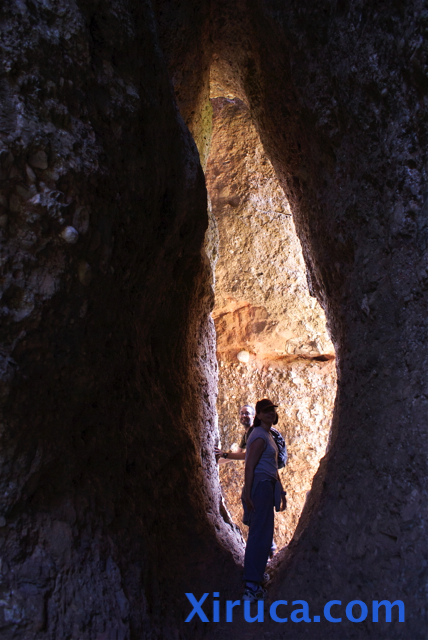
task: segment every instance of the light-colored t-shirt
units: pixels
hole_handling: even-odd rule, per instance
[[[259,427],[255,427],[248,438],[246,449],[246,461],[247,459],[249,450],[253,441],[259,438],[263,439],[265,443],[265,448],[254,470],[255,474],[263,473],[273,478],[277,479],[277,468],[278,470],[277,462],[278,450],[274,440],[271,434],[266,432],[260,425]]]

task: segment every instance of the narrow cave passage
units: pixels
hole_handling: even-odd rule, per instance
[[[237,447],[244,431],[238,416],[240,406],[247,403],[254,404],[262,397],[269,397],[279,404],[279,428],[286,438],[289,460],[281,475],[288,494],[288,509],[276,516],[275,539],[278,549],[288,544],[293,536],[314,475],[327,445],[336,390],[334,348],[327,333],[324,314],[316,299],[310,296],[300,244],[294,226],[291,209],[266,155],[247,106],[240,98],[212,97],[213,117],[213,135],[206,171],[207,186],[218,236],[218,258],[215,269],[215,305],[213,313],[217,337],[217,356],[219,367],[218,421],[222,449]],[[243,484],[244,462],[221,463],[219,471],[222,493],[233,520],[241,525],[240,493]],[[247,536],[247,528],[242,526],[243,536]]]
[[[2,640],[147,640],[167,638],[223,640],[256,637],[301,640],[427,640],[427,470],[428,164],[428,14],[421,1],[391,3],[217,0],[74,2],[2,2],[0,137],[1,342],[0,347],[0,547],[1,569],[0,627]],[[214,461],[216,374],[210,265],[201,249],[208,220],[205,183],[191,131],[204,167],[208,145],[209,72],[215,62],[217,78],[215,125],[228,118],[222,137],[215,134],[207,177],[220,237],[215,313],[220,371],[219,417],[223,446],[239,441],[238,405],[268,394],[281,404],[279,428],[286,434],[291,459],[284,477],[290,497],[284,533],[291,535],[328,435],[327,406],[333,403],[334,362],[314,300],[307,293],[303,260],[294,231],[296,225],[315,293],[327,315],[337,354],[338,385],[329,455],[323,458],[295,535],[269,589],[272,600],[302,598],[310,604],[311,624],[279,624],[266,616],[264,624],[184,622],[190,611],[187,593],[208,598],[203,608],[213,620],[212,593],[221,592],[221,602],[241,598],[239,540],[222,515],[218,471]],[[346,617],[347,602],[403,601],[406,609],[406,623],[384,618],[356,622]],[[290,203],[290,212],[248,119],[247,99],[266,151]],[[332,598],[340,598],[342,623],[334,624],[321,613]],[[242,349],[248,353],[248,365],[236,359]],[[237,500],[242,476],[229,493]],[[229,464],[221,472],[238,473],[238,464]]]

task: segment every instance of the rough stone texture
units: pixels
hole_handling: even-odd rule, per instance
[[[213,399],[216,391],[214,328],[208,315],[212,305],[209,263],[200,252],[207,223],[205,186],[196,148],[177,110],[157,38],[154,17],[148,2],[48,2],[2,2],[1,21],[0,186],[1,190],[2,282],[1,383],[2,387],[0,551],[1,555],[0,634],[2,638],[108,639],[175,637],[183,621],[184,592],[195,588],[209,570],[215,583],[236,566],[224,546],[232,547],[233,530],[219,515],[220,491],[210,478],[216,474],[212,451],[215,439]],[[237,571],[230,584],[240,584]]]
[[[329,436],[336,386],[335,364],[333,360],[325,362],[298,360],[286,366],[279,364],[261,367],[223,362],[219,362],[219,396],[218,400],[219,428],[222,447],[229,448],[240,442],[243,430],[237,419],[239,408],[246,402],[254,403],[267,395],[280,405],[278,410],[279,420],[277,427],[285,437],[289,458],[285,469],[280,471],[282,482],[287,494],[287,511],[275,514],[275,541],[279,549],[291,541],[315,473],[325,452]],[[219,466],[222,490],[228,509],[234,521],[241,527],[245,539],[247,535],[247,527],[242,525],[242,507],[240,499],[244,477],[244,462],[232,462]]]
[[[154,0],[158,25],[158,30],[175,95],[180,112],[194,139],[198,149],[201,165],[205,168],[210,146],[212,130],[212,108],[210,100],[210,69],[211,65],[210,2],[198,2],[190,6],[185,2],[172,2],[168,0]]]
[[[212,140],[206,172],[207,187],[219,235],[218,259],[215,268],[215,305],[211,316],[215,319],[219,368],[218,421],[222,447],[228,448],[240,441],[243,430],[237,419],[239,409],[242,404],[268,396],[281,405],[279,428],[285,436],[289,454],[289,463],[281,475],[288,494],[288,511],[276,515],[275,540],[279,548],[290,542],[312,481],[327,443],[336,388],[334,364],[326,359],[334,358],[334,350],[326,331],[324,314],[316,300],[309,295],[301,248],[294,228],[290,208],[262,146],[247,106],[239,99],[213,98],[214,111]],[[231,462],[219,467],[222,490],[228,510],[236,523],[241,524],[242,510],[240,499],[243,482],[244,464]],[[239,364],[236,357],[241,350],[247,350],[251,357],[247,364]],[[246,539],[247,527],[241,527]],[[214,86],[219,93],[223,89],[219,86]],[[327,361],[319,362],[314,358],[322,358]]]
[[[241,349],[249,350],[252,358],[260,362],[295,356],[317,357],[324,353],[334,357],[334,350],[326,331],[324,313],[315,299],[310,297],[300,244],[295,232],[290,208],[263,148],[247,107],[240,100],[232,101],[219,98],[214,103],[213,138],[206,172],[207,186],[219,232],[219,256],[215,270],[215,305],[212,316],[216,321],[218,358],[232,360]]]
[[[232,531],[218,515],[218,490],[213,481],[215,364],[212,327],[206,320],[212,302],[209,267],[200,250],[207,221],[205,190],[195,148],[177,112],[161,47],[171,73],[177,60],[182,90],[207,86],[203,56],[218,55],[217,78],[228,68],[227,83],[237,86],[248,105],[292,209],[314,292],[325,311],[338,358],[338,395],[335,406],[332,447],[317,475],[295,539],[288,547],[272,597],[304,597],[319,614],[326,599],[402,599],[406,604],[406,623],[299,624],[292,627],[293,637],[419,640],[426,636],[426,440],[427,136],[427,11],[419,0],[401,2],[270,0],[165,3],[162,24],[172,22],[176,6],[187,16],[180,32],[171,29],[159,45],[151,3],[126,1],[94,2],[11,0],[1,5],[1,74],[2,194],[0,226],[5,236],[5,315],[3,328],[2,381],[5,385],[0,482],[3,499],[1,526],[3,638],[64,638],[249,637],[261,634],[258,625],[183,623],[189,609],[183,591],[237,593],[239,571],[225,545],[233,546]],[[264,624],[265,636],[289,637],[289,626]],[[73,244],[59,237],[66,226],[73,226],[82,238]],[[212,7],[211,21],[193,21],[194,12]]]
[[[218,5],[219,55],[227,60],[245,93],[264,145],[283,185],[293,213],[314,290],[325,310],[338,357],[338,389],[330,450],[323,462],[296,535],[283,561],[275,595],[285,597],[304,593],[318,614],[324,602],[338,593],[343,603],[358,598],[367,602],[385,597],[406,602],[406,624],[377,625],[367,620],[359,626],[345,621],[340,625],[295,625],[294,637],[424,638],[427,629],[425,584],[427,574],[426,515],[422,507],[427,492],[426,443],[426,294],[427,200],[426,196],[427,52],[426,39],[427,15],[421,2],[372,5],[365,2],[309,3],[271,1],[235,5],[231,15],[225,2]],[[290,632],[276,625],[267,631],[284,638]]]

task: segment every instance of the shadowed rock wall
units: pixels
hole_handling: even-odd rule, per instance
[[[207,222],[205,188],[195,149],[175,107],[150,2],[16,2],[2,3],[1,151],[1,223],[5,241],[4,260],[2,481],[2,636],[6,638],[109,638],[198,637],[207,632],[227,637],[221,627],[182,623],[189,609],[183,591],[237,593],[238,571],[223,546],[232,544],[232,531],[218,516],[219,488],[209,479],[213,466],[215,369],[212,326],[206,320],[211,303],[209,266],[200,251]],[[305,598],[319,615],[327,599],[402,599],[406,604],[406,625],[341,624],[293,626],[294,638],[423,638],[426,571],[426,376],[426,170],[427,16],[420,1],[372,4],[368,2],[257,2],[212,4],[212,20],[191,28],[193,12],[210,6],[190,1],[164,4],[163,23],[173,20],[177,5],[185,16],[180,33],[169,30],[161,46],[182,73],[182,95],[188,82],[198,97],[208,81],[200,52],[212,49],[221,60],[216,69],[246,95],[263,141],[293,209],[314,291],[325,309],[338,356],[338,395],[333,425],[333,446],[318,476],[296,540],[290,546],[277,587],[276,595]],[[261,631],[229,625],[233,637]],[[275,625],[277,636],[289,633]]]
[[[343,601],[397,598],[406,602],[406,624],[380,628],[366,621],[358,626],[345,622],[332,628],[300,626],[293,631],[294,637],[423,637],[426,632],[424,582],[426,575],[426,519],[422,507],[426,489],[426,292],[427,201],[426,196],[427,51],[424,40],[427,16],[421,2],[385,4],[337,2],[319,4],[267,2],[240,4],[228,20],[226,4],[217,13],[221,43],[217,50],[246,94],[262,138],[290,201],[315,294],[325,309],[338,359],[338,393],[333,423],[332,446],[315,480],[311,499],[283,565],[276,595],[286,597],[304,593],[318,611],[331,596]],[[236,55],[233,50],[238,39],[242,45]]]
[[[295,541],[290,546],[276,594],[288,597],[303,592],[318,610],[334,593],[342,600],[400,598],[407,604],[406,625],[379,626],[368,623],[310,627],[300,625],[293,630],[294,637],[424,637],[426,631],[424,583],[426,575],[426,521],[422,506],[426,493],[426,285],[427,207],[426,188],[427,58],[426,37],[427,15],[422,2],[376,4],[366,2],[284,3],[263,1],[213,4],[213,81],[247,103],[292,208],[307,265],[311,288],[325,310],[338,357],[338,393],[333,423],[332,446],[318,474]],[[275,625],[275,633],[286,633]]]
[[[177,110],[158,42],[150,2],[33,2],[4,2],[1,7],[2,55],[0,128],[2,269],[2,382],[0,547],[1,559],[0,634],[2,638],[109,639],[169,637],[183,621],[184,593],[198,584],[198,575],[210,569],[214,581],[219,582],[218,571],[234,569],[232,556],[219,549],[217,540],[232,530],[218,517],[219,490],[206,479],[215,467],[212,456],[215,388],[214,332],[208,316],[212,303],[209,262],[200,254],[207,220],[205,186],[196,148]],[[217,538],[212,523],[217,517]]]

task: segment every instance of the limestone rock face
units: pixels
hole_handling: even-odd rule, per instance
[[[219,231],[219,258],[215,270],[215,306],[213,311],[217,332],[217,351],[220,359],[234,359],[241,349],[250,351],[251,358],[261,362],[296,356],[314,357],[327,354],[334,357],[334,349],[326,331],[324,313],[315,299],[309,294],[301,248],[294,227],[291,210],[264,150],[246,105],[238,99],[233,101],[219,98],[214,100],[213,136],[206,174],[208,190]]]
[[[294,637],[342,638],[347,635],[422,638],[427,629],[420,558],[426,556],[426,515],[413,507],[427,491],[426,375],[426,318],[427,306],[426,251],[427,244],[426,153],[428,89],[427,81],[426,13],[419,2],[383,6],[352,3],[317,4],[292,0],[285,5],[271,0],[260,3],[238,2],[230,12],[225,2],[217,12],[219,45],[215,50],[226,63],[217,65],[217,81],[222,70],[231,69],[233,80],[243,91],[264,145],[290,203],[311,281],[311,288],[324,308],[337,355],[338,389],[332,425],[331,447],[322,461],[293,540],[284,556],[276,594],[285,597],[291,593],[306,592],[318,608],[338,589],[344,602],[359,597],[368,601],[393,592],[409,603],[405,631],[391,628],[381,632],[369,621],[364,632],[347,622],[332,629],[325,623],[314,631],[295,626]],[[288,631],[273,624],[268,631],[285,637]]]
[[[213,398],[216,392],[214,330],[209,315],[211,309],[210,266],[200,252],[207,223],[206,189],[196,147],[177,109],[157,35],[155,17],[149,3],[125,1],[75,3],[77,2],[10,2],[1,4],[0,152],[1,318],[0,374],[2,413],[0,424],[0,637],[5,638],[105,639],[175,635],[187,592],[198,586],[194,575],[205,573],[211,562],[208,547],[227,546],[239,556],[239,541],[219,514],[220,495],[212,452],[215,441]],[[236,572],[232,554],[223,548],[211,571],[214,581],[218,569]],[[175,593],[166,614],[161,604]],[[190,537],[176,533],[184,525]],[[174,544],[177,551],[165,562]]]
[[[218,1],[212,14],[212,38],[214,94],[240,98],[248,105],[265,149],[286,194],[303,251],[311,289],[323,307],[337,354],[338,390],[332,424],[331,446],[317,473],[294,538],[285,554],[275,595],[284,596],[304,592],[318,610],[338,590],[343,601],[383,599],[388,592],[408,603],[405,628],[381,628],[367,620],[364,629],[344,620],[342,625],[295,626],[295,638],[391,637],[423,638],[426,633],[424,578],[420,558],[426,558],[427,518],[418,505],[427,492],[426,433],[426,334],[427,294],[426,290],[427,204],[426,192],[427,84],[426,12],[419,0],[391,4],[286,2],[271,0],[255,3]],[[219,637],[236,637],[240,626],[219,629]],[[285,637],[289,630],[274,624],[265,632]]]
[[[215,268],[215,305],[212,313],[216,329],[219,370],[218,421],[222,448],[227,449],[240,442],[244,430],[238,421],[239,407],[267,396],[280,405],[278,427],[285,437],[289,454],[288,466],[280,475],[288,494],[288,510],[276,516],[275,541],[280,548],[291,540],[314,475],[326,448],[336,390],[334,362],[334,349],[326,330],[324,313],[316,300],[309,294],[301,248],[293,224],[291,210],[271,164],[267,158],[247,106],[239,99],[214,98],[213,103],[213,134],[206,174],[207,186],[219,236],[218,258]],[[244,464],[231,462],[219,467],[223,495],[234,521],[239,524],[242,516],[241,495]],[[312,359],[323,358],[324,363]]]
[[[427,478],[426,381],[427,256],[427,12],[419,0],[393,3],[217,0],[143,1],[13,0],[1,3],[0,148],[0,230],[2,235],[1,460],[0,478],[1,636],[6,639],[89,640],[261,636],[257,625],[184,623],[191,606],[184,594],[220,593],[235,600],[240,592],[241,544],[222,507],[214,460],[216,372],[210,264],[203,243],[208,222],[205,183],[196,148],[178,108],[173,86],[203,156],[209,140],[209,62],[213,61],[215,81],[248,105],[266,152],[289,202],[313,292],[323,307],[337,355],[338,386],[329,452],[322,460],[294,536],[283,556],[270,596],[307,599],[312,615],[322,614],[324,603],[339,594],[342,602],[402,599],[406,607],[406,623],[347,622],[294,625],[292,638],[421,640],[426,637]],[[290,636],[289,626],[265,621],[262,633],[280,638]],[[253,312],[258,324],[268,319]]]
[[[267,396],[280,405],[278,409],[279,422],[276,427],[283,435],[287,444],[288,460],[286,467],[280,471],[281,480],[287,493],[287,511],[275,514],[275,532],[274,539],[279,549],[288,544],[292,538],[308,493],[311,488],[313,477],[326,450],[329,435],[336,388],[335,364],[333,360],[324,362],[297,360],[284,366],[276,364],[260,368],[255,364],[243,365],[219,361],[219,390],[218,403],[219,427],[222,449],[229,449],[240,442],[244,430],[238,421],[239,408],[246,403],[254,404],[257,400]],[[235,522],[240,525],[245,539],[248,530],[242,523],[242,508],[240,497],[244,481],[244,462],[231,461],[220,465],[219,470],[223,495],[228,509]]]

